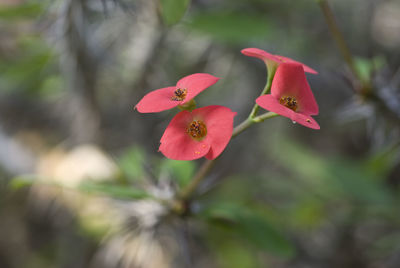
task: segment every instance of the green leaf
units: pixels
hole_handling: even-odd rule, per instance
[[[16,5],[10,6],[0,6],[0,20],[7,20],[31,17],[35,17],[39,15],[43,12],[43,8],[41,4],[35,3],[27,3],[25,4]]]
[[[364,166],[364,162],[350,159],[327,157],[322,157],[312,151],[308,148],[289,140],[281,140],[272,145],[277,152],[285,151],[285,154],[276,154],[276,159],[285,167],[290,167],[289,171],[297,178],[301,179],[303,183],[312,189],[310,192],[314,192],[328,199],[344,198],[344,200],[367,203],[371,205],[384,205],[391,201],[391,196],[389,192],[380,181],[375,174],[367,171]]]
[[[108,183],[99,183],[87,181],[80,184],[78,188],[80,190],[88,193],[93,194],[103,195],[119,199],[142,199],[151,197],[146,191],[139,189],[131,188],[130,186],[126,186],[116,185]]]
[[[270,24],[261,14],[255,14],[239,12],[231,12],[221,11],[219,12],[215,12],[201,13],[194,15],[191,21],[187,25],[188,27],[208,35],[220,41],[231,43],[238,43],[253,40],[260,40],[265,39],[271,30],[269,26]]]
[[[144,165],[146,161],[146,155],[143,149],[138,146],[133,146],[124,153],[120,158],[118,162],[120,168],[125,177],[130,181],[137,181],[141,179],[142,179],[145,174],[144,167]]]
[[[223,240],[218,241],[214,241],[210,246],[217,258],[218,267],[223,268],[254,268],[259,267],[255,253],[251,251],[246,248],[241,244],[231,239],[224,237]]]
[[[192,178],[195,171],[196,167],[195,163],[192,161],[182,161],[167,159],[165,159],[162,164],[164,169],[168,172],[173,179],[176,180],[179,185],[182,186],[186,185],[191,179]]]
[[[285,238],[265,217],[238,204],[228,203],[224,204],[220,203],[208,207],[203,213],[202,216],[211,224],[222,227],[233,235],[237,236],[238,238],[248,242],[255,247],[262,250],[265,250],[273,254],[283,257],[290,257],[294,255],[295,249],[288,239]]]
[[[11,179],[8,185],[8,187],[12,190],[18,190],[25,187],[32,186],[36,181],[37,177],[33,175],[24,175],[22,176],[18,176]]]
[[[190,0],[160,0],[160,4],[161,14],[164,21],[169,26],[177,23],[181,20],[185,13],[190,3]]]

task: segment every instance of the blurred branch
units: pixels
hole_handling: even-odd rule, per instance
[[[66,0],[62,9],[58,24],[59,26],[57,35],[61,41],[61,65],[68,80],[68,86],[70,90],[70,104],[71,133],[73,142],[78,143],[91,142],[95,141],[99,138],[100,116],[99,109],[96,97],[96,78],[98,70],[98,62],[96,62],[94,55],[93,47],[90,47],[88,25],[87,21],[88,17],[87,5],[87,0]]]
[[[347,44],[337,24],[334,16],[329,4],[327,0],[316,0],[319,5],[324,15],[325,19],[332,34],[341,53],[348,66],[356,78],[359,78],[359,76],[356,68],[354,62],[353,57]]]
[[[386,99],[384,96],[375,90],[373,90],[372,78],[368,81],[364,81],[362,80],[354,62],[354,60],[350,50],[338,26],[330,6],[327,0],[316,0],[320,7],[324,15],[326,21],[331,32],[342,55],[348,66],[352,72],[355,79],[355,81],[351,81],[354,89],[359,96],[374,103],[376,107],[380,108],[384,112],[387,114],[397,122],[400,122],[400,112],[394,108],[390,104],[388,100],[392,99],[391,97]]]

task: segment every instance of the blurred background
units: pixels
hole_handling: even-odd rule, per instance
[[[320,4],[310,0],[0,0],[0,268],[109,268],[220,267],[224,268],[281,267],[306,268],[345,267],[400,267],[400,17],[400,0],[342,0],[328,1],[353,57],[349,66],[343,58],[326,22]],[[222,78],[218,83],[198,96],[199,107],[213,104],[224,105],[237,112],[235,125],[246,118],[266,81],[266,68],[262,61],[242,55],[239,50],[247,47],[256,47],[301,61],[319,71],[319,75],[306,75],[320,107],[320,131],[311,130],[279,117],[253,127],[231,142],[204,183],[200,185],[188,215],[173,216],[159,200],[170,200],[179,189],[187,184],[203,160],[189,162],[167,160],[158,151],[159,139],[176,110],[153,114],[140,114],[132,108],[149,91],[175,84],[181,77],[198,72],[206,72]]]

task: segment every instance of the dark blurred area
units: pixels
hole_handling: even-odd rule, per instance
[[[400,0],[341,0],[329,1],[338,25],[353,55],[354,70],[345,63],[316,0],[160,0],[0,0],[0,268],[164,268],[195,267],[250,268],[255,267],[332,268],[398,268],[400,262]],[[235,125],[246,119],[266,82],[266,68],[262,61],[242,55],[240,49],[254,47],[301,61],[319,71],[319,75],[306,75],[321,110],[317,118],[322,130],[316,131],[294,124],[286,118],[278,117],[256,125],[231,141],[191,204],[191,215],[177,217],[171,216],[160,200],[170,200],[176,192],[187,184],[202,160],[189,162],[166,160],[158,150],[160,136],[177,110],[154,114],[140,114],[133,108],[143,95],[155,89],[174,85],[181,77],[198,72],[206,72],[222,78],[217,84],[200,94],[196,100],[199,106],[224,105],[237,112]]]

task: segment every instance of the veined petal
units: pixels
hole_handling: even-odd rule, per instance
[[[171,98],[174,96],[175,87],[167,87],[165,88],[157,89],[145,95],[139,102],[135,107],[139,112],[144,113],[154,113],[159,112],[173,108],[182,102],[173,101]]]
[[[187,95],[185,99],[182,103],[185,103],[189,101],[199,94],[201,92],[212,85],[216,83],[219,79],[219,78],[206,73],[197,73],[195,74],[189,75],[179,80],[177,84],[177,88],[186,89],[187,91]]]
[[[295,117],[293,121],[294,121],[304,126],[314,129],[320,129],[320,127],[318,123],[310,116],[305,115],[300,113],[295,113]]]
[[[165,131],[160,141],[161,143],[159,150],[168,158],[176,160],[192,160],[200,158],[204,156],[209,152],[210,148],[210,144],[206,140],[198,141],[192,138],[188,135],[187,130],[188,125],[193,119],[193,115],[188,111],[182,111],[175,116],[171,121]]]
[[[269,94],[270,95],[264,95],[257,98],[256,102],[260,107],[288,118],[291,120],[296,122],[304,126],[314,129],[320,129],[320,126],[318,124],[311,116],[300,113],[295,112],[292,110],[279,103],[279,101]]]
[[[303,67],[304,71],[313,74],[317,74],[319,73],[315,70],[302,63],[287,57],[282,56],[278,55],[274,55],[279,58],[282,63],[294,63],[301,64]]]
[[[258,58],[266,62],[268,61],[272,61],[278,63],[282,62],[276,56],[265,51],[257,48],[247,48],[242,50],[241,49],[241,53],[247,56],[254,57]]]
[[[211,146],[210,150],[205,157],[210,160],[214,159],[220,155],[226,147],[230,140],[232,136],[233,128],[233,120],[236,113],[230,109],[223,106],[213,105],[197,109],[193,111],[193,116],[203,120],[207,128],[207,133],[206,140]]]
[[[290,118],[292,120],[294,120],[295,116],[295,112],[292,110],[280,104],[278,100],[273,96],[270,94],[266,95],[264,95],[259,97],[256,99],[256,103],[261,107],[267,110],[278,114],[282,116]]]
[[[308,83],[305,75],[304,70],[301,64],[293,63],[281,63],[276,72],[273,82],[272,81],[271,93],[274,98],[278,100],[282,97],[295,97],[298,103],[299,107],[296,111],[301,113],[310,115],[314,115],[318,114],[318,106],[316,102],[313,94]]]

